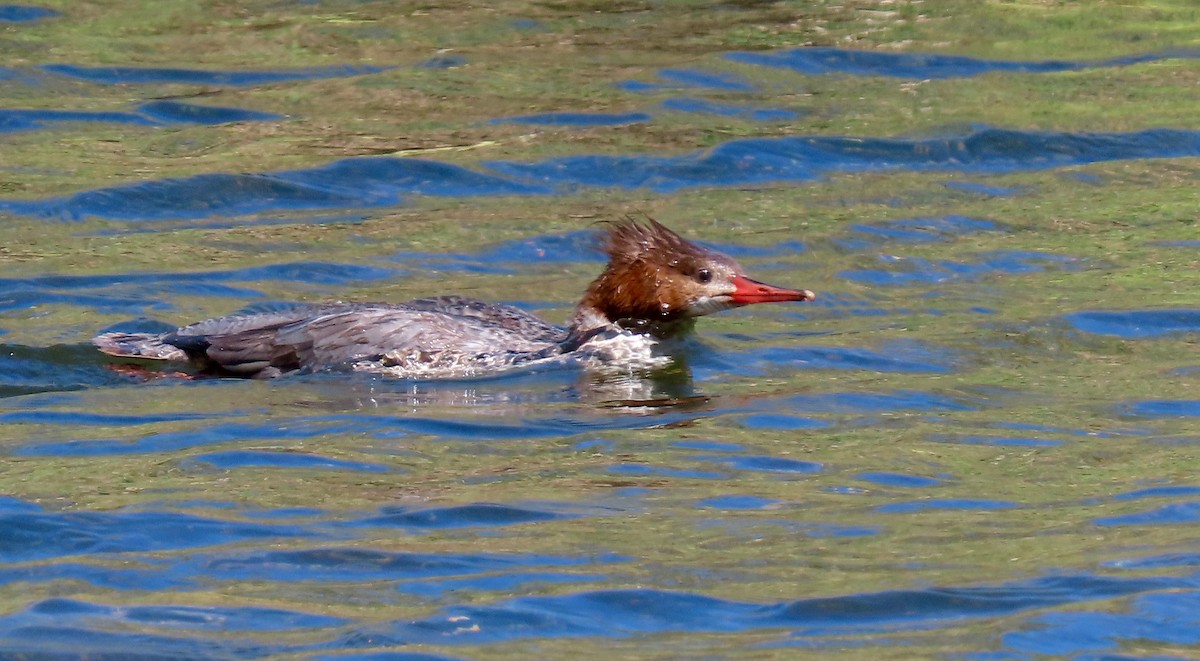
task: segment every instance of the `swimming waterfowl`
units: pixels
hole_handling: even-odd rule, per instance
[[[269,379],[294,372],[342,368],[403,378],[456,378],[480,376],[538,362],[578,360],[595,366],[644,367],[662,364],[656,346],[689,333],[698,317],[726,309],[759,303],[814,300],[813,291],[772,286],[749,278],[732,258],[689,241],[655,220],[639,222],[630,219],[609,224],[600,239],[609,260],[605,269],[589,286],[564,329],[517,308],[459,296],[435,296],[397,304],[336,302],[298,305],[268,312],[238,314],[205,320],[162,334],[108,332],[92,340],[103,353],[122,358],[186,362],[202,373]]]

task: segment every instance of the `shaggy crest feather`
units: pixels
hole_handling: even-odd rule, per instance
[[[592,306],[610,321],[627,320],[644,322],[669,323],[688,317],[689,292],[678,286],[680,280],[691,280],[705,264],[733,271],[738,267],[728,257],[690,242],[652,218],[643,224],[629,218],[610,224],[601,240],[603,248],[610,258],[605,270],[589,287],[581,306]]]
[[[610,223],[601,240],[604,251],[612,262],[631,262],[647,258],[647,255],[667,255],[677,259],[687,257],[698,258],[714,254],[683,238],[670,229],[653,219],[648,219],[647,224],[641,224],[630,216],[622,220]]]

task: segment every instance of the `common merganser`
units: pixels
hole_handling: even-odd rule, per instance
[[[778,288],[749,278],[732,258],[690,242],[651,218],[646,224],[629,219],[610,224],[602,236],[602,247],[610,259],[604,272],[590,284],[565,330],[517,308],[458,296],[438,296],[397,304],[335,302],[298,305],[268,312],[237,314],[198,322],[163,334],[109,332],[92,340],[102,352],[116,357],[188,362],[201,373],[268,379],[297,371],[341,368],[411,379],[472,377],[536,363],[577,360],[591,365],[620,368],[656,367],[671,359],[655,351],[659,344],[690,332],[698,316],[755,303],[814,300],[811,290]]]

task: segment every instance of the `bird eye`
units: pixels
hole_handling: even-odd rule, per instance
[[[712,274],[710,270],[706,268],[702,268],[697,271],[696,277],[699,282],[704,283],[709,283],[712,279]]]

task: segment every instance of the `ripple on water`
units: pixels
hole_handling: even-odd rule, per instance
[[[773,52],[735,52],[727,54],[726,58],[741,63],[788,69],[810,75],[838,73],[868,76],[882,76],[918,79],[940,79],[975,76],[992,72],[1052,73],[1090,68],[1124,66],[1170,58],[1200,58],[1200,52],[1192,50],[1176,50],[1126,56],[1095,61],[1044,60],[1040,61],[1012,61],[980,59],[962,56],[933,53],[898,53],[869,50],[856,50],[822,47],[807,47]]]
[[[855,475],[859,479],[886,486],[910,488],[920,488],[941,486],[945,483],[943,479],[917,475],[886,472],[863,472]]]
[[[342,618],[275,609],[254,607],[195,607],[171,605],[163,606],[129,606],[113,607],[69,599],[48,599],[33,605],[31,611],[38,614],[69,617],[76,616],[104,618],[119,618],[154,626],[179,626],[196,629],[278,631],[311,627],[321,628],[341,625],[348,622]]]
[[[666,82],[660,83],[652,83],[630,80],[617,83],[618,88],[631,92],[647,92],[688,88],[700,88],[728,92],[738,92],[753,91],[756,86],[745,78],[734,73],[705,71],[693,69],[666,68],[657,72],[659,78]]]
[[[1097,525],[1107,527],[1172,525],[1187,524],[1192,525],[1200,523],[1200,501],[1173,503],[1154,509],[1131,514],[1097,518],[1092,521]]]
[[[900,314],[910,314],[911,310],[895,308],[892,300],[875,290],[864,295],[850,295],[833,291],[822,291],[817,300],[806,304],[806,309],[815,311],[807,314],[815,317],[818,313],[823,318],[870,317],[879,317]],[[794,335],[802,337],[827,334],[821,331],[791,331]],[[762,338],[755,336],[742,336],[738,338],[744,341],[760,342]],[[792,313],[798,318],[806,318],[803,313]]]
[[[746,452],[746,447],[739,443],[733,443],[716,441],[698,440],[684,440],[672,443],[670,447],[691,450],[698,450],[712,452]]]
[[[586,515],[588,508],[570,504],[541,503],[537,505],[521,506],[492,503],[471,503],[473,504],[427,508],[412,508],[400,506],[381,507],[380,514],[367,517],[343,524],[352,527],[393,527],[417,530],[446,529],[451,528],[508,526],[528,523],[575,518]]]
[[[1019,653],[1050,657],[1072,657],[1089,653],[1101,654],[1119,651],[1130,646],[1144,646],[1148,640],[1155,645],[1191,648],[1200,644],[1200,591],[1190,590],[1159,594],[1138,595],[1121,613],[1097,612],[1046,613],[1031,620],[1023,630],[1006,633],[1002,639],[1005,648]],[[1180,658],[1173,655],[1158,658]]]
[[[1082,265],[1077,258],[1034,251],[995,251],[982,254],[975,262],[963,262],[951,260],[936,260],[888,255],[881,256],[880,260],[888,265],[888,269],[854,269],[841,271],[838,275],[852,281],[879,286],[905,286],[965,282],[971,282],[1000,275],[1039,273],[1053,268],[1064,269],[1078,268]]]
[[[954,397],[926,391],[896,390],[888,392],[845,392],[794,396],[783,399],[778,410],[789,410],[816,413],[842,414],[847,413],[874,413],[912,410],[928,412],[959,411],[976,410],[983,403],[966,397]]]
[[[737,455],[735,456],[714,456],[696,457],[700,460],[725,465],[731,468],[744,471],[771,473],[812,474],[823,472],[823,464],[777,456],[763,456]]]
[[[7,424],[19,423],[24,424],[84,426],[121,427],[194,420],[210,421],[217,418],[228,417],[233,413],[210,414],[206,413],[178,412],[158,414],[120,414],[98,413],[83,411],[64,411],[48,409],[38,410],[19,410],[0,413],[0,423]]]
[[[606,470],[609,474],[627,476],[643,476],[666,477],[688,479],[728,479],[728,474],[709,471],[704,471],[692,469],[684,469],[638,463],[620,463],[609,466]]]
[[[788,430],[815,429],[824,428],[830,426],[829,422],[810,418],[792,415],[773,413],[759,413],[744,416],[740,421],[741,425],[749,429],[765,429]]]
[[[161,100],[141,104],[136,112],[123,112],[81,111],[38,109],[0,109],[0,133],[37,130],[60,124],[90,122],[127,124],[149,126],[161,126],[165,124],[190,124],[213,125],[236,122],[281,120],[281,115],[227,107],[206,106],[173,101]]]
[[[50,64],[39,67],[45,72],[99,84],[117,85],[140,84],[187,84],[213,86],[249,86],[303,80],[310,80],[363,75],[384,71],[385,67],[369,66],[335,66],[266,71],[236,71],[202,70],[178,68],[130,67],[117,66],[107,67],[91,67],[67,64]]]
[[[1173,486],[1163,486],[1146,488],[1113,496],[1113,500],[1135,500],[1146,498],[1171,497],[1176,498],[1182,496],[1200,496],[1200,486],[1180,485]]]
[[[492,124],[508,123],[559,126],[595,127],[602,126],[622,126],[648,122],[652,119],[650,115],[645,113],[596,113],[574,112],[555,112],[493,119]]]
[[[789,121],[795,119],[800,115],[796,111],[780,108],[757,108],[748,106],[725,103],[720,103],[703,99],[688,97],[678,97],[665,100],[661,104],[664,109],[680,112],[717,115],[723,117],[730,117],[748,121],[769,122]]]
[[[53,125],[70,123],[93,122],[127,124],[150,126],[158,125],[158,122],[146,116],[136,113],[105,111],[77,111],[42,109],[0,109],[0,133],[11,133],[38,130]]]
[[[258,644],[233,638],[219,641],[183,637],[177,630],[174,635],[160,635],[130,632],[146,626],[134,627],[132,623],[125,624],[121,632],[98,631],[94,618],[82,622],[67,624],[58,622],[59,618],[44,615],[27,617],[11,618],[11,630],[6,630],[0,621],[0,636],[4,637],[5,651],[19,658],[26,654],[31,658],[79,658],[81,650],[87,650],[86,658],[96,661],[119,661],[127,659],[172,659],[259,658],[280,652],[278,647]]]
[[[33,651],[35,657],[64,655],[77,656],[80,650],[99,650],[101,659],[191,658],[255,658],[281,652],[285,647],[254,642],[249,636],[255,633],[286,633],[315,632],[345,625],[345,620],[329,616],[269,608],[171,605],[138,606],[110,605],[66,599],[47,599],[33,604],[23,612],[0,619],[0,636],[5,642],[5,652]],[[213,634],[227,630],[231,635],[217,637]]]
[[[538,235],[502,242],[473,253],[437,253],[406,251],[390,254],[387,259],[414,269],[427,268],[468,273],[508,274],[526,271],[539,264],[551,264],[592,262],[603,263],[607,259],[598,248],[596,233],[590,230],[579,230],[563,233]],[[529,301],[512,303],[528,307]]]
[[[782,369],[862,370],[887,373],[931,373],[944,374],[954,371],[961,359],[956,353],[948,349],[917,341],[899,340],[885,343],[879,351],[854,347],[829,347],[810,345],[795,347],[770,346],[744,353],[731,371],[741,374],[757,374]]]
[[[662,193],[697,186],[723,186],[809,180],[837,171],[869,171],[904,169],[923,171],[1002,172],[1037,170],[1109,160],[1200,155],[1200,132],[1157,129],[1133,133],[1094,134],[1038,132],[983,128],[966,135],[918,140],[825,136],[741,139],[725,142],[709,151],[676,157],[584,155],[556,158],[538,163],[490,162],[487,167],[502,174],[550,186],[566,184],[626,188],[648,188]]]
[[[193,447],[226,443],[311,439],[331,435],[369,432],[383,426],[383,420],[357,419],[352,416],[326,418],[314,416],[309,417],[282,418],[264,423],[240,421],[210,422],[185,430],[167,431],[116,439],[58,440],[42,440],[29,443],[16,449],[13,454],[28,456],[100,456],[130,454],[155,454],[172,452]]]
[[[725,510],[758,510],[770,508],[782,502],[776,499],[764,498],[756,496],[732,494],[707,498],[696,503],[697,507]]]
[[[858,223],[849,225],[850,236],[834,240],[835,245],[850,250],[861,250],[888,243],[898,243],[915,244],[945,242],[961,236],[1006,229],[1003,225],[989,220],[957,215],[945,215],[947,216],[906,218],[883,221],[875,223]]]
[[[959,498],[957,499],[935,499],[889,503],[876,507],[877,512],[889,514],[902,514],[938,510],[977,511],[996,511],[1017,508],[1018,504],[1010,501],[986,499],[980,499]]]
[[[44,7],[10,4],[0,5],[0,23],[9,23],[32,22],[61,15],[58,11]]]
[[[608,590],[562,595],[520,597],[487,605],[452,607],[427,620],[396,624],[391,634],[398,640],[435,643],[455,640],[451,633],[469,629],[474,633],[460,642],[487,643],[523,639],[530,637],[583,636],[615,637],[668,632],[736,632],[772,629],[789,632],[792,639],[845,634],[858,630],[872,631],[901,624],[924,628],[954,626],[965,619],[1011,615],[1036,609],[1096,601],[1190,585],[1195,581],[1159,578],[1127,579],[1090,575],[1047,576],[998,586],[952,586],[847,595],[763,604],[730,601],[692,593],[648,589]]]
[[[1120,415],[1147,418],[1183,418],[1200,417],[1200,400],[1147,400],[1119,405],[1116,410]]]
[[[383,551],[352,547],[326,547],[291,551],[266,551],[241,554],[201,555],[187,561],[195,575],[211,576],[228,581],[263,580],[286,582],[305,581],[395,581],[522,571],[537,567],[567,567],[593,564],[594,560],[526,553],[499,554],[413,553]],[[599,559],[604,562],[621,562],[626,559],[615,556],[606,556]]]
[[[207,465],[215,469],[225,470],[249,467],[263,467],[272,468],[344,470],[362,472],[404,472],[400,469],[380,464],[340,460],[311,453],[298,452],[232,450],[228,451],[200,454],[180,462],[181,468],[188,468]]]
[[[94,347],[81,345],[57,345],[46,347],[35,347],[0,343],[0,398],[14,397],[46,392],[72,391],[107,385],[117,385],[127,382],[125,378],[105,368]],[[7,415],[25,415],[15,412]]]
[[[140,592],[151,591],[185,590],[197,587],[197,573],[183,574],[184,568],[194,571],[187,563],[181,563],[175,567],[152,567],[153,561],[148,558],[138,558],[133,563],[126,557],[119,567],[105,561],[98,562],[78,563],[59,561],[48,563],[25,564],[0,568],[0,587],[16,583],[27,584],[64,582],[83,583],[99,588]]]
[[[40,201],[18,201],[0,200],[0,211],[72,221],[93,217],[135,222],[194,219],[223,214],[238,215],[307,209],[350,208],[388,206],[401,203],[404,195],[424,195],[458,197],[488,195],[546,194],[546,189],[472,171],[459,166],[419,159],[380,157],[364,157],[337,161],[318,168],[257,174],[203,174],[181,179],[163,179],[94,190]]]
[[[432,579],[452,579],[465,587],[475,581],[484,582],[498,574],[547,575],[575,576],[577,582],[592,580],[595,575],[556,573],[545,569],[625,562],[629,559],[610,554],[592,558],[576,558],[530,554],[441,554],[401,553],[351,547],[322,547],[302,550],[189,554],[185,557],[134,556],[123,555],[115,562],[29,564],[0,569],[0,584],[65,581],[85,582],[93,586],[129,591],[194,589],[213,582],[266,581],[293,585],[306,582],[393,584],[405,580],[413,589],[404,591],[430,593],[443,589],[444,585]],[[473,589],[488,589],[480,584]]]
[[[4,562],[19,562],[85,554],[140,552],[199,547],[272,537],[309,537],[315,534],[299,527],[206,518],[192,515],[166,512],[54,512],[0,503],[0,559]]]
[[[162,122],[190,124],[213,125],[236,122],[259,121],[271,121],[283,119],[283,116],[272,113],[261,112],[236,108],[200,105],[170,100],[158,100],[139,104],[138,111],[142,114]]]
[[[236,636],[254,633],[304,632],[308,638],[334,636],[318,646],[335,645],[340,649],[414,644],[483,644],[540,637],[617,637],[668,632],[736,632],[777,630],[788,637],[773,645],[804,644],[811,639],[904,624],[924,628],[954,626],[966,619],[1013,615],[1033,610],[1138,595],[1138,603],[1151,598],[1159,612],[1151,637],[1159,634],[1162,614],[1171,614],[1165,621],[1184,621],[1194,613],[1195,579],[1143,578],[1125,579],[1091,575],[1041,577],[997,586],[955,586],[844,595],[771,603],[735,602],[694,593],[644,589],[607,590],[513,598],[489,604],[453,606],[425,620],[392,622],[385,630],[374,624],[346,632],[347,621],[337,617],[271,608],[176,605],[120,606],[66,599],[49,599],[34,603],[24,611],[0,617],[0,635],[14,647],[53,632],[60,635],[41,641],[72,643],[75,649],[134,650],[143,655],[152,651],[223,653],[245,656],[252,647],[258,654],[298,652],[304,647],[267,647]],[[1116,613],[1117,621],[1105,631],[1120,631],[1135,620]],[[204,637],[215,632],[235,632],[235,636],[222,636],[219,643]],[[1179,629],[1195,636],[1194,626]],[[1161,635],[1174,640],[1170,628]]]
[[[53,275],[22,278],[0,278],[0,284],[7,292],[0,300],[0,311],[28,308],[56,303],[96,309],[107,312],[141,313],[148,309],[171,309],[170,299],[197,296],[248,299],[263,297],[263,293],[255,288],[232,286],[228,283],[282,282],[313,286],[321,289],[339,287],[370,280],[390,279],[402,274],[400,270],[371,265],[318,262],[288,262],[237,269],[188,272],[136,272],[84,275]]]
[[[1133,559],[1124,559],[1105,562],[1104,566],[1122,569],[1136,570],[1181,567],[1200,567],[1200,553],[1168,553]]]
[[[1130,339],[1159,337],[1179,334],[1200,332],[1200,309],[1160,309],[1154,310],[1096,311],[1085,311],[1068,314],[1063,317],[1073,328],[1084,332],[1103,335],[1112,335]]]
[[[666,400],[655,416],[593,406],[574,376],[543,383],[527,378],[493,387],[370,384],[336,374],[271,383],[158,384],[61,399],[52,410],[12,399],[0,419],[20,448],[7,473],[86,465],[127,480],[153,469],[142,495],[111,491],[62,513],[0,495],[0,580],[11,599],[0,618],[0,656],[130,658],[305,658],[323,651],[338,659],[436,658],[394,651],[426,645],[485,656],[488,642],[516,649],[620,646],[663,655],[685,648],[764,646],[936,645],[941,640],[985,640],[1013,656],[1102,653],[1197,645],[1197,575],[1200,558],[1183,541],[1136,567],[1103,568],[1118,578],[1087,574],[1044,576],[1006,561],[924,573],[896,563],[877,565],[870,553],[904,544],[908,529],[942,520],[979,526],[927,531],[970,551],[1001,520],[1010,528],[1040,509],[994,513],[1016,505],[906,462],[842,447],[795,448],[822,428],[904,419],[982,435],[951,437],[954,442],[1049,446],[1083,431],[990,429],[988,418],[1029,418],[994,398],[964,394],[962,380],[939,377],[969,367],[967,355],[933,343],[803,337],[803,331],[765,337],[746,330],[721,342],[751,351],[717,353],[712,399],[688,409]],[[550,195],[610,185],[663,189],[817,179],[840,171],[935,170],[934,183],[986,196],[1020,190],[958,180],[1079,162],[1181,153],[1200,155],[1195,132],[1072,134],[981,129],[957,136],[887,139],[824,136],[732,141],[688,156],[650,153],[471,168],[422,159],[354,158],[313,169],[155,181],[9,205],[48,219],[103,217],[129,223],[130,231],[161,231],[173,219],[220,217],[325,208],[367,215],[416,195]],[[403,254],[381,266],[298,263],[254,271],[0,282],[0,309],[10,300],[21,313],[50,305],[142,315],[188,297],[262,300],[268,288],[339,288],[425,266],[459,272],[506,273],[596,259],[591,231],[503,242],[474,255]],[[839,230],[840,248],[872,252],[884,245],[917,246],[923,255],[964,260],[916,264],[914,286],[1071,267],[1038,253],[937,254],[952,241],[994,243],[1007,228],[987,219],[943,216],[862,223]],[[1162,552],[1139,526],[1170,523],[1177,538],[1197,522],[1195,487],[1135,485],[1102,503],[1104,515],[1159,507],[1141,514],[1094,521],[1129,554]],[[90,346],[31,350],[0,351],[0,395],[9,387],[85,387],[115,383]],[[763,121],[790,121],[795,111],[723,102],[757,86],[733,75],[665,69],[651,88],[717,90],[712,98],[641,97],[647,107]],[[980,292],[959,287],[927,304],[903,290],[880,288],[858,300],[823,296],[818,308],[753,310],[786,321],[830,314],[894,316],[829,325],[874,329],[898,320],[890,297],[917,308]],[[127,124],[278,120],[249,110],[155,101],[110,114]],[[102,83],[251,84],[232,72],[77,68],[77,78]],[[612,537],[616,530],[671,533],[701,541],[696,554],[634,550],[654,541]],[[277,489],[290,481],[354,487],[316,500]],[[720,247],[764,262],[805,249],[795,241],[764,248]],[[1158,417],[1200,405],[1177,402],[1133,402],[1124,414]],[[854,580],[803,585],[790,592],[787,579],[832,569]],[[558,481],[563,502],[505,501],[524,485],[539,495]],[[964,59],[934,63],[885,62],[882,66],[949,71]],[[811,377],[804,383],[750,377],[775,368]],[[357,510],[269,509],[275,503],[336,507],[340,497]],[[416,65],[433,69],[460,66],[465,59],[445,54]],[[1035,575],[1012,583],[973,583],[997,572]],[[933,451],[962,455],[1014,453],[940,445]],[[617,492],[638,504],[625,509],[595,505]],[[912,262],[881,265],[855,254],[856,265],[903,272]],[[584,116],[585,121],[651,120],[643,114]],[[441,473],[411,479],[408,471],[430,459]],[[551,115],[525,120],[576,123],[580,116]],[[933,382],[944,391],[890,390]],[[130,511],[85,511],[134,501]],[[627,559],[602,555],[606,547],[632,553]],[[197,406],[223,414],[173,414]],[[630,482],[652,488],[609,489]]]
[[[0,212],[68,220],[96,217],[139,223],[309,209],[382,207],[401,204],[408,195],[455,197],[566,194],[584,187],[646,188],[665,193],[698,186],[730,186],[810,180],[836,172],[894,170],[988,172],[1036,170],[1110,160],[1200,156],[1200,132],[1160,129],[1129,133],[1060,133],[981,128],[966,135],[916,140],[827,136],[800,136],[730,140],[708,151],[678,156],[578,155],[531,163],[499,161],[484,164],[489,173],[425,159],[382,157],[351,158],[313,169],[254,174],[209,173],[181,179],[166,179],[93,190],[45,200],[0,200]]]
[[[396,587],[397,591],[430,599],[437,599],[449,594],[460,594],[464,591],[510,592],[517,590],[545,589],[545,586],[572,583],[581,583],[600,582],[609,577],[599,574],[580,574],[561,572],[509,572],[503,574],[472,577],[461,579],[446,579],[404,582]]]
[[[971,435],[959,435],[937,434],[929,439],[938,442],[959,443],[977,445],[989,445],[1003,447],[1055,447],[1064,444],[1059,440],[1045,439],[1021,436],[993,436]]]
[[[720,529],[736,538],[761,541],[764,528],[776,528],[790,535],[802,535],[813,539],[871,537],[881,534],[881,528],[808,521],[797,521],[793,519],[781,519],[762,517],[743,518],[739,515],[702,521],[702,527]]]

